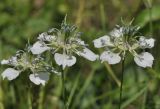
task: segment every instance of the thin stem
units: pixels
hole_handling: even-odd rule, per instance
[[[122,66],[121,77],[121,81],[120,90],[120,94],[119,105],[119,109],[121,109],[122,99],[123,86],[123,82],[124,70],[125,58],[122,60]]]
[[[150,30],[150,34],[153,35],[153,28],[152,15],[152,4],[150,0],[147,0],[148,4],[149,16],[150,22],[149,20]]]
[[[77,13],[77,15],[75,16],[77,16],[75,24],[79,26],[80,27],[82,22],[83,14],[83,13],[85,6],[85,0],[80,0],[79,3],[79,7]]]
[[[32,97],[32,109],[38,109],[38,105],[39,95],[39,91],[40,87],[38,86],[33,86],[32,89],[32,94],[33,92]]]
[[[152,1],[150,0],[143,0],[145,5],[146,5],[147,9],[148,9],[149,21],[149,27],[150,33],[153,37],[153,28],[152,15]]]
[[[29,86],[28,97],[28,106],[29,108],[27,109],[32,109],[32,103],[31,90]]]
[[[38,109],[38,101],[37,100],[38,96],[37,95],[39,92],[38,88],[35,89],[35,87],[32,87],[32,109]],[[38,92],[38,93],[37,94],[37,92]]]
[[[104,3],[102,1],[100,4],[100,12],[101,20],[101,24],[104,32],[106,29],[106,20],[107,22],[105,15],[106,17],[105,12]]]
[[[65,82],[65,77],[63,69],[62,72],[61,76],[62,82],[62,95],[64,107],[64,109],[66,109],[66,95]]]
[[[148,93],[147,87],[145,91],[144,90],[144,95],[142,104],[142,108],[140,109],[145,109],[146,107],[147,95],[147,91]]]
[[[153,8],[149,7],[149,11],[150,23],[150,32],[152,36],[153,34],[153,29],[152,16],[152,9]]]
[[[71,103],[73,99],[76,89],[77,89],[80,78],[80,74],[82,73],[79,73],[75,80],[73,87],[70,94],[66,105],[66,109],[69,109]]]
[[[40,87],[39,97],[38,102],[38,109],[43,109],[43,101],[44,95],[45,91],[44,93],[44,87]]]
[[[108,71],[108,72],[114,80],[118,86],[119,88],[120,86],[120,81],[115,74],[112,69],[109,65],[109,64],[106,63],[104,64],[106,68]]]

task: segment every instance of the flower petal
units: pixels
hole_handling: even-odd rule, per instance
[[[7,60],[2,60],[1,63],[2,65],[6,64],[16,66],[18,64],[17,61],[17,57],[14,56],[9,59]]]
[[[76,40],[78,44],[83,45],[83,46],[86,45],[85,42],[78,38],[77,40]]]
[[[3,66],[5,64],[9,64],[9,60],[2,60],[1,63]]]
[[[51,49],[45,45],[45,43],[38,41],[30,48],[30,49],[33,54],[40,54],[46,51],[47,50]]]
[[[34,73],[36,74],[31,74],[30,73],[29,78],[34,84],[38,85],[42,84],[44,86],[49,79],[49,73]]]
[[[17,60],[17,57],[15,56],[11,57],[9,60],[9,64],[14,65],[12,66],[16,66],[18,64]]]
[[[58,65],[62,65],[63,66],[63,70],[67,65],[69,67],[75,64],[76,62],[76,57],[72,56],[67,56],[69,55],[63,54],[55,53],[54,58],[56,62]]]
[[[103,36],[97,39],[93,40],[94,45],[96,48],[100,48],[106,46],[113,46],[113,45],[110,40],[110,37],[106,35],[104,36]]]
[[[122,27],[120,28],[116,29],[118,28],[113,29],[110,33],[110,35],[114,37],[118,37],[123,36],[123,28]]]
[[[6,77],[8,80],[12,80],[18,77],[20,73],[21,72],[12,68],[8,68],[1,74],[4,80]]]
[[[153,48],[154,46],[155,39],[151,38],[147,39],[143,36],[141,36],[139,40],[139,44],[141,48]]]
[[[99,56],[92,52],[92,51],[85,47],[83,50],[84,51],[81,51],[77,52],[77,54],[91,61],[94,61],[99,58]]]
[[[121,60],[121,56],[120,58],[119,53],[114,53],[110,51],[105,51],[101,54],[100,59],[102,62],[106,61],[110,64],[116,64],[120,62]]]
[[[49,41],[47,42],[55,40],[55,36],[51,35],[48,35],[48,34],[44,32],[45,33],[41,33],[37,39],[41,40],[42,41]]]
[[[145,68],[146,67],[152,67],[153,62],[154,58],[155,57],[151,56],[153,55],[147,52],[143,52],[137,56],[134,57],[134,60],[136,63],[138,65]]]

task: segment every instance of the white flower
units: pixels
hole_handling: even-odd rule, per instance
[[[110,64],[116,64],[120,62],[121,60],[121,56],[120,58],[119,53],[114,53],[110,51],[105,51],[101,54],[100,59],[102,62],[106,61]]]
[[[125,25],[121,27],[119,26],[112,31],[111,31],[109,36],[103,36],[99,38],[94,40],[94,46],[97,48],[105,47],[105,51],[101,54],[100,59],[102,62],[106,61],[110,64],[116,64],[120,62],[122,57],[122,59],[124,59],[127,52],[131,53],[134,57],[135,55],[134,59],[137,64],[138,65],[142,67],[151,67],[153,63],[154,58],[153,57],[150,53],[146,52],[143,53],[138,55],[137,54],[136,50],[142,48],[140,49],[150,48],[154,47],[154,43],[155,41],[153,38],[147,39],[143,36],[139,36],[138,34],[139,32],[137,31],[141,28],[137,26]],[[116,53],[112,52],[115,51],[116,51]],[[139,37],[139,39],[136,38]],[[123,55],[120,55],[121,54]]]
[[[143,36],[141,36],[139,40],[139,44],[141,48],[153,48],[154,46],[155,39],[151,38],[147,39]]]
[[[9,80],[13,80],[14,79],[18,76],[19,76],[20,72],[23,72],[29,69],[30,71],[34,73],[35,72],[51,72],[49,73],[53,72],[58,74],[59,76],[60,72],[56,71],[53,67],[45,62],[44,58],[43,58],[39,55],[30,55],[29,51],[26,52],[21,50],[16,53],[16,56],[14,56],[7,60],[2,60],[1,63],[4,64],[12,65],[14,68],[15,69],[11,68],[7,68],[2,74],[3,79],[6,78]],[[40,84],[45,85],[46,82],[49,78],[49,74],[47,73],[39,73],[37,74],[31,74],[29,77],[31,81],[38,85]],[[19,70],[14,70],[17,69]]]
[[[76,62],[76,57],[72,56],[67,56],[69,55],[56,53],[54,54],[54,58],[56,62],[58,65],[62,65],[63,69],[67,66],[69,67],[75,64]]]
[[[82,51],[77,52],[77,54],[91,61],[95,61],[99,56],[92,52],[92,51],[85,47]]]
[[[60,30],[55,28],[50,29],[48,32],[45,32],[39,35],[38,39],[42,42],[43,42],[43,44],[36,42],[31,49],[31,52],[34,54],[40,54],[47,50],[51,50],[50,51],[54,56],[54,58],[57,64],[61,66],[62,64],[63,70],[65,67],[69,67],[75,64],[76,62],[76,58],[74,55],[74,54],[78,54],[78,55],[83,57],[91,61],[95,61],[98,57],[97,55],[92,52],[92,51],[85,47],[87,46],[83,40],[82,41],[80,37],[82,33],[78,31],[77,32],[77,27],[74,25],[70,25],[65,23],[67,22],[62,22]]]
[[[152,67],[153,62],[154,58],[155,57],[151,56],[153,55],[147,52],[144,52],[134,57],[134,60],[136,63],[138,65],[145,68],[146,67]]]
[[[39,39],[41,41],[51,41],[55,40],[56,37],[52,35],[48,35],[48,34],[44,32],[45,33],[41,33],[37,39]]]
[[[8,68],[1,74],[4,80],[6,77],[8,80],[12,80],[18,77],[20,73],[21,72],[12,68]]]
[[[106,45],[109,46],[113,46],[113,45],[110,40],[110,37],[106,35],[104,36],[103,36],[97,39],[93,40],[94,45],[96,48],[100,48],[106,46]]]
[[[44,86],[49,79],[49,73],[33,73],[35,74],[31,74],[30,73],[29,78],[34,84],[38,85],[42,84]]]
[[[38,41],[30,48],[30,49],[33,54],[40,54],[44,52],[45,52],[45,51],[50,49],[50,47],[47,47],[45,44],[45,43]]]

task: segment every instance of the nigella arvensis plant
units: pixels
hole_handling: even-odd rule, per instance
[[[76,54],[79,56],[81,56],[91,61],[95,61],[98,57],[98,55],[94,54],[92,51],[87,48],[87,43],[86,45],[84,41],[82,41],[80,37],[82,33],[77,31],[77,27],[73,25],[66,24],[66,23],[65,19],[64,21],[61,25],[61,29],[60,30],[55,28],[50,29],[48,32],[41,33],[38,38],[38,40],[36,43],[35,42],[31,48],[31,52],[34,54],[40,54],[44,52],[49,50],[54,56],[55,62],[59,65],[61,66],[61,64],[64,70],[66,68],[64,67],[69,67],[75,64],[76,62],[76,57],[73,55]]]
[[[54,54],[54,59],[57,65],[62,66],[62,72],[61,76],[62,82],[62,89],[63,95],[64,109],[68,108],[70,104],[66,104],[66,101],[65,77],[64,71],[66,67],[70,67],[74,65],[76,63],[76,59],[75,54],[79,56],[81,56],[91,61],[95,61],[99,56],[94,53],[89,49],[88,50],[88,46],[81,38],[82,33],[78,31],[76,26],[74,25],[70,25],[66,23],[66,16],[65,19],[62,23],[61,25],[61,29],[53,28],[46,32],[40,34],[38,38],[37,37],[38,41],[34,43],[30,50],[35,55],[39,55],[45,52],[45,51],[49,51],[53,56]]]
[[[102,62],[106,61],[110,64],[116,64],[120,62],[122,59],[122,72],[121,79],[120,94],[120,98],[119,109],[121,109],[122,92],[123,80],[124,64],[125,58],[127,53],[131,53],[134,57],[134,60],[137,65],[141,67],[152,67],[153,62],[154,58],[151,53],[150,53],[144,50],[147,49],[149,49],[155,46],[154,45],[155,40],[152,38],[146,38],[146,37],[141,35],[139,32],[140,27],[136,26],[131,26],[131,22],[129,25],[119,26],[117,24],[116,28],[111,31],[109,35],[105,35],[93,41],[95,47],[98,48],[104,48],[104,52],[100,55],[100,59]]]
[[[154,59],[151,53],[145,51],[146,48],[150,49],[150,48],[154,47],[154,42],[156,41],[152,38],[147,38],[144,36],[138,34],[140,27],[134,26],[135,27],[129,26],[121,26],[123,27],[118,26],[112,31],[111,31],[109,35],[106,35],[94,40],[93,42],[95,47],[98,48],[102,48],[102,47],[106,50],[100,55],[100,59],[102,62],[106,61],[110,64],[116,64],[120,62],[124,57],[127,52],[131,53],[134,57],[134,60],[137,65],[145,68],[146,67],[152,67],[153,61]],[[140,50],[142,50],[142,52],[140,53],[136,52]]]
[[[25,51],[21,50],[19,51],[17,51],[16,55],[11,57],[10,58],[6,60],[2,60],[1,63],[3,65],[9,65],[10,67],[4,70],[5,71],[1,74],[4,80],[6,77],[9,80],[13,80],[17,78],[21,73],[25,73],[26,70],[30,70],[31,73],[29,74],[29,78],[34,84],[38,85],[43,84],[41,85],[45,85],[45,84],[49,79],[49,74],[50,76],[49,72],[60,73],[56,71],[53,67],[46,63],[42,57],[38,56],[33,56],[29,51]]]

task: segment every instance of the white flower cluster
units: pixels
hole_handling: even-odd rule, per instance
[[[136,63],[138,65],[145,68],[146,67],[152,67],[153,62],[154,58],[149,52],[146,52],[145,53],[144,49],[149,49],[155,46],[154,45],[155,40],[152,38],[148,39],[143,36],[139,36],[138,33],[139,27],[123,26],[122,27],[118,26],[112,31],[111,31],[109,35],[106,35],[94,40],[93,42],[95,47],[98,48],[105,48],[105,51],[100,55],[100,59],[102,62],[106,61],[110,64],[116,64],[120,62],[125,56],[126,52],[130,52],[134,57],[134,60]],[[142,49],[144,52],[143,52],[139,54],[136,51],[140,49]]]
[[[76,54],[79,56],[81,56],[91,61],[95,61],[98,57],[98,55],[94,54],[92,51],[87,48],[87,44],[85,44],[85,42],[80,39],[81,33],[79,32],[77,32],[77,28],[74,26],[69,25],[65,23],[62,23],[61,29],[59,30],[55,28],[50,29],[48,32],[41,33],[37,39],[39,40],[31,47],[31,52],[36,55],[41,54],[46,51],[50,51],[54,56],[55,61],[58,65],[63,67],[64,70],[66,68],[64,67],[69,67],[75,64],[76,62],[76,57],[73,55]]]
[[[134,57],[134,62],[135,60],[136,64],[142,67],[152,67],[153,61],[154,59],[152,55],[148,52],[143,52],[139,54],[138,55],[137,50],[142,49],[142,50],[147,49],[154,47],[154,42],[156,41],[152,38],[148,39],[143,36],[136,35],[138,34],[139,27],[135,27],[127,26],[119,27],[119,26],[112,31],[109,34],[94,40],[94,46],[97,48],[105,48],[105,50],[100,56],[100,57],[87,48],[87,44],[80,38],[82,32],[78,32],[76,27],[71,25],[66,24],[65,20],[61,26],[61,30],[54,28],[53,28],[46,32],[40,34],[38,38],[37,37],[38,41],[33,44],[27,51],[22,51],[22,50],[17,52],[16,55],[7,60],[3,60],[2,59],[1,64],[6,64],[12,66],[12,67],[7,68],[2,74],[3,79],[6,78],[9,80],[12,80],[18,77],[20,73],[21,73],[28,69],[33,73],[29,75],[29,79],[34,83],[38,85],[42,84],[43,86],[49,79],[49,72],[59,73],[49,64],[45,62],[45,59],[41,57],[41,53],[42,54],[47,51],[53,55],[54,55],[54,59],[57,65],[62,66],[63,70],[67,67],[73,66],[76,62],[76,59],[75,54],[79,56],[81,56],[91,61],[96,61],[94,60],[99,59],[103,62],[106,61],[110,64],[115,64],[119,63],[122,59],[124,59],[126,52],[130,52]]]
[[[41,33],[37,39],[39,40],[32,45],[27,52],[21,51],[21,53],[17,53],[16,56],[10,58],[10,59],[1,61],[1,64],[7,64],[13,67],[14,68],[7,68],[2,74],[3,79],[6,78],[9,80],[12,80],[18,77],[20,73],[21,73],[27,69],[28,69],[33,73],[29,75],[29,79],[34,83],[37,85],[41,85],[39,84],[45,85],[49,78],[49,72],[59,73],[52,67],[49,64],[45,63],[45,59],[41,58],[41,54],[45,52],[46,51],[48,51],[54,55],[55,62],[64,69],[73,65],[76,63],[76,57],[73,55],[76,54],[85,58],[91,61],[95,61],[98,57],[98,55],[94,54],[92,51],[87,48],[87,44],[86,44],[80,39],[81,33],[77,32],[77,28],[74,26],[69,25],[64,22],[63,22],[61,26],[61,29],[59,30],[55,28],[51,29],[47,32]]]
[[[35,84],[38,85],[43,84],[41,85],[45,85],[45,84],[49,79],[49,74],[48,72],[60,73],[58,72],[52,67],[46,63],[45,63],[43,58],[38,56],[34,56],[32,55],[28,52],[22,51],[23,50],[19,51],[18,51],[15,56],[14,56],[7,60],[2,60],[1,63],[3,65],[5,64],[10,66],[12,67],[7,68],[2,74],[3,79],[7,78],[8,80],[12,80],[17,78],[20,74],[21,73],[22,73],[27,70],[29,70],[33,73],[29,75],[29,79]]]

